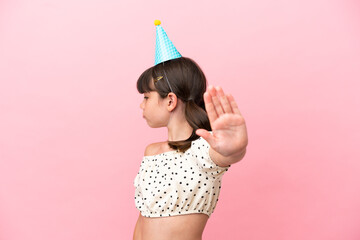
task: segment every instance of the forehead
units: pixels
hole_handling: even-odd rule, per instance
[[[160,96],[157,91],[151,90],[153,91],[145,92],[143,93],[149,95],[154,96]]]

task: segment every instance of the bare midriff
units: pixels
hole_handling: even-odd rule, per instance
[[[208,215],[200,213],[193,214],[189,214],[173,216],[165,217],[144,217],[140,213],[134,231],[133,240],[201,240],[204,229],[208,219]]]

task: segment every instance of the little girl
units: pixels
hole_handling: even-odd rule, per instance
[[[220,87],[206,87],[206,77],[200,68],[192,59],[181,56],[173,45],[160,25],[160,21],[154,21],[157,27],[156,54],[155,65],[142,73],[137,82],[137,90],[144,95],[144,99],[140,106],[143,111],[143,117],[151,128],[168,127],[168,141],[154,143],[147,146],[139,171],[134,181],[135,191],[135,204],[140,213],[135,227],[133,240],[201,240],[203,231],[209,217],[214,211],[219,197],[222,177],[231,165],[239,161],[244,157],[248,140],[245,122],[232,95],[225,95]]]

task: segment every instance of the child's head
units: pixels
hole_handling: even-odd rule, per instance
[[[193,129],[192,135],[186,141],[169,142],[170,147],[184,151],[190,147],[192,141],[199,137],[195,134],[196,129],[201,128],[211,130],[210,124],[205,109],[203,95],[206,90],[206,79],[202,70],[191,58],[181,57],[154,66],[144,71],[139,78],[137,82],[137,88],[140,94],[141,93],[156,91],[161,98],[166,98],[172,91],[180,101],[181,100],[185,105],[185,118]]]

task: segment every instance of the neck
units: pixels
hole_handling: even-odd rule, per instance
[[[167,128],[168,128],[168,140],[171,141],[177,141],[184,140],[188,139],[191,135],[193,131],[193,129],[187,121],[186,119],[183,111],[177,111],[179,112],[174,112],[172,116],[170,117]]]
[[[184,140],[188,139],[191,135],[193,130],[191,126],[189,125],[187,121],[182,125],[184,126],[179,125],[175,125],[172,127],[168,126],[168,140],[171,141],[177,141]]]

